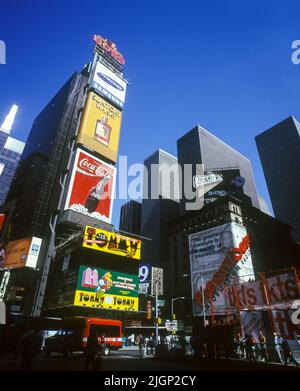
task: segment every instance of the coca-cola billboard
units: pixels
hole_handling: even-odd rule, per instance
[[[111,221],[112,208],[116,175],[116,168],[104,162],[98,158],[78,148],[76,154],[68,192],[65,205],[65,209],[70,209],[97,219],[110,223]]]

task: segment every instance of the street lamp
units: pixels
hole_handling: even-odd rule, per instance
[[[203,278],[202,274],[200,274],[201,282],[202,301],[203,313],[203,317],[204,327],[206,327],[206,315],[205,304],[204,291],[204,287]],[[192,275],[188,274],[183,274],[182,277],[189,277]]]
[[[185,297],[181,296],[183,297],[179,297],[173,298],[171,300],[171,308],[172,320],[174,316],[173,311],[173,305],[174,301],[181,299],[183,299],[184,301]]]

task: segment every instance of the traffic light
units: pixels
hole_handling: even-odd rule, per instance
[[[147,301],[146,310],[146,318],[147,320],[151,319],[152,313],[152,306],[151,301]]]

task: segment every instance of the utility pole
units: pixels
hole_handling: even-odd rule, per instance
[[[155,335],[156,347],[158,344],[158,294],[157,285],[158,281],[156,278],[155,283]]]
[[[201,273],[201,282],[202,298],[203,313],[203,317],[204,327],[206,327],[206,316],[205,301],[204,293],[203,282],[203,277]]]

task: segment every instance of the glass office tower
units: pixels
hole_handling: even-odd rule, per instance
[[[256,137],[256,142],[267,184],[275,216],[277,218],[293,227],[292,233],[294,240],[300,241],[300,124],[295,118],[289,117],[257,136]]]

